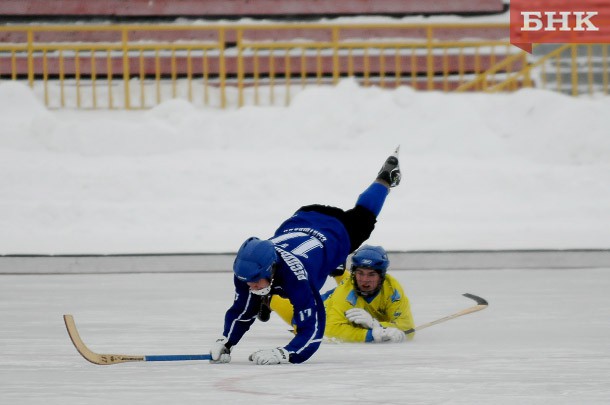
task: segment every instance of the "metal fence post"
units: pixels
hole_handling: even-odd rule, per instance
[[[128,32],[126,27],[123,27],[121,32],[122,40],[123,66],[124,95],[124,101],[126,109],[131,109],[130,98],[130,88],[129,84],[130,76],[129,51],[128,44]]]

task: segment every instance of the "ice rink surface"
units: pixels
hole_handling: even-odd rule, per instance
[[[142,355],[206,353],[211,342],[221,334],[224,313],[233,299],[231,273],[155,274],[0,275],[0,403],[5,404],[251,404],[474,404],[610,404],[610,268],[566,270],[492,270],[394,271],[410,299],[416,324],[423,324],[475,304],[460,295],[468,291],[486,298],[491,305],[485,310],[424,329],[406,344],[341,344],[325,342],[311,360],[301,365],[255,366],[246,359],[255,349],[282,346],[292,338],[287,326],[275,315],[267,324],[257,322],[233,352],[231,364],[216,365],[203,361],[155,363],[127,363],[108,366],[91,365],[79,355],[68,338],[61,315],[73,313],[83,341],[95,352]]]

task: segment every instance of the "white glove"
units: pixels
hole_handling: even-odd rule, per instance
[[[254,362],[256,364],[261,365],[284,364],[289,363],[289,353],[286,349],[282,348],[276,348],[272,349],[267,349],[259,350],[255,352],[250,355],[249,360]]]
[[[375,343],[400,343],[405,340],[405,336],[404,332],[396,328],[391,327],[387,328],[379,327],[375,327],[372,331],[373,338]]]
[[[226,344],[228,342],[227,338],[223,336],[215,341],[212,346],[210,350],[211,359],[210,362],[213,363],[229,363],[231,360],[230,351],[231,353],[232,347],[227,349]]]
[[[378,321],[370,314],[365,310],[361,308],[353,308],[346,311],[345,314],[349,321],[360,325],[368,329],[372,329],[380,326]]]

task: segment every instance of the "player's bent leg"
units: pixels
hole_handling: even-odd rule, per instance
[[[380,183],[375,182],[370,185],[365,191],[360,194],[356,202],[356,206],[361,206],[366,208],[370,211],[377,217],[381,211],[389,192],[389,188]]]
[[[357,205],[353,209],[347,210],[343,222],[350,239],[350,253],[354,252],[361,244],[369,238],[375,227],[376,217],[372,211],[361,205]]]
[[[293,307],[289,300],[278,296],[273,295],[271,299],[270,305],[272,310],[278,314],[287,324],[293,327],[292,321],[293,317]]]

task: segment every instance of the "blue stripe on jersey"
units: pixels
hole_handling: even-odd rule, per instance
[[[353,306],[355,306],[358,298],[356,293],[353,289],[347,296],[346,298],[349,303]]]
[[[319,322],[317,314],[315,316],[315,324],[313,332],[312,330],[312,334],[310,337],[300,349],[296,350],[296,354],[300,354],[312,344],[316,343],[320,343],[323,339],[315,339],[318,333],[319,329]]]
[[[234,330],[235,326],[238,321],[251,320],[252,318],[246,320],[241,318],[245,315],[250,304],[251,298],[252,298],[252,294],[248,293],[248,296],[242,312],[231,322],[227,336],[226,336],[229,341]]]
[[[395,289],[390,299],[391,299],[392,302],[400,301],[401,297],[400,293],[396,290]]]

